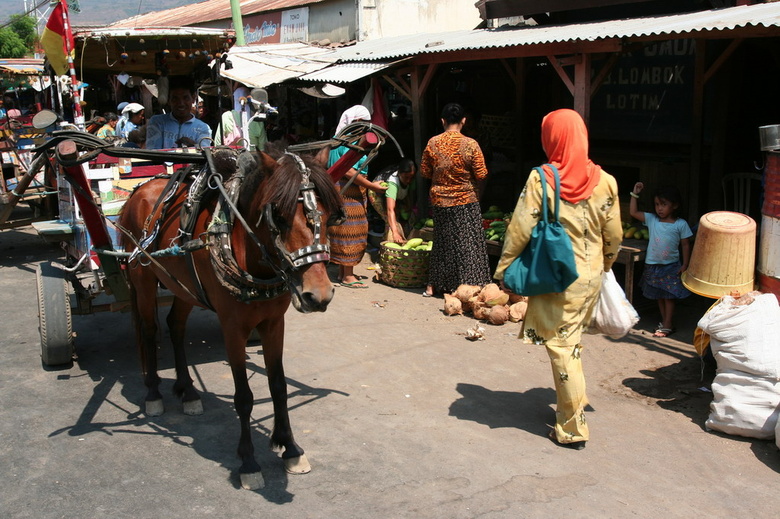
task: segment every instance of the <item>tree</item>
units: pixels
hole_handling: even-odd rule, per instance
[[[33,50],[37,39],[36,20],[30,16],[17,14],[10,17],[10,27],[21,39],[28,48],[28,49]]]
[[[14,30],[9,27],[0,29],[0,58],[22,58],[27,54],[29,50],[22,39],[18,36]]]
[[[21,58],[34,50],[34,46],[37,38],[36,23],[34,18],[24,15],[11,15],[9,25],[0,29],[0,58]]]

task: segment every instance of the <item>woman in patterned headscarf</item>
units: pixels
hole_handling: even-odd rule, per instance
[[[551,361],[557,396],[556,423],[549,437],[560,445],[582,450],[590,437],[583,409],[588,404],[581,361],[581,334],[590,321],[600,290],[602,273],[611,269],[621,243],[622,231],[616,180],[588,158],[588,135],[583,119],[574,110],[562,109],[549,113],[542,121],[542,143],[549,162],[558,169],[561,183],[559,219],[571,239],[579,278],[563,292],[530,297],[521,335],[524,342],[545,345]],[[502,253],[494,278],[502,280],[506,269],[523,251],[540,216],[542,187],[539,175],[534,172],[529,178],[520,196],[506,234]],[[543,166],[548,185],[555,185],[552,170]],[[548,207],[554,207],[554,190],[547,189]]]
[[[378,193],[383,193],[387,188],[369,180],[363,167],[367,157],[363,157],[338,181],[338,187],[342,194],[347,220],[340,225],[327,228],[331,250],[331,262],[340,266],[338,280],[341,286],[348,288],[368,288],[367,284],[357,278],[354,273],[354,266],[360,263],[367,247],[368,225],[366,210],[366,190],[370,189]],[[336,130],[336,136],[349,125],[358,121],[370,121],[371,115],[367,108],[361,105],[355,105],[342,114]],[[330,151],[328,167],[336,163],[350,148],[341,146]]]

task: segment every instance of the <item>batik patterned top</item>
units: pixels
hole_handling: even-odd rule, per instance
[[[430,195],[431,205],[441,207],[449,207],[478,202],[476,184],[480,181],[485,179],[488,173],[482,152],[477,142],[457,131],[446,131],[429,140],[422,157],[420,172],[423,177],[433,180]]]

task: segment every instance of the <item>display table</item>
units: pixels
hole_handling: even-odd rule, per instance
[[[634,264],[639,261],[643,261],[645,257],[648,242],[646,240],[624,239],[619,250],[616,262],[625,265],[625,281],[624,288],[628,301],[633,303],[634,269]]]
[[[635,263],[644,260],[648,241],[644,240],[626,239],[622,243],[615,263],[617,263],[625,265],[625,279],[624,288],[628,301],[633,303],[634,267]],[[487,253],[492,256],[500,256],[502,249],[502,243],[497,241],[486,240]]]

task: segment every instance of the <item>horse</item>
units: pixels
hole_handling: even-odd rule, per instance
[[[343,201],[323,168],[328,149],[324,147],[315,158],[286,153],[278,161],[267,154],[215,148],[208,162],[217,175],[208,178],[209,187],[218,187],[224,196],[233,189],[235,216],[243,224],[230,225],[225,199],[207,193],[200,202],[201,210],[193,216],[194,226],[190,233],[183,233],[178,215],[192,206],[193,180],[184,179],[174,183],[161,177],[142,184],[128,198],[117,222],[123,233],[122,244],[129,254],[126,270],[145,386],[145,415],[156,416],[164,412],[159,385],[156,350],[158,282],[173,293],[173,302],[166,319],[173,345],[176,377],[174,392],[182,401],[185,414],[199,414],[204,411],[188,369],[184,348],[185,321],[194,306],[210,308],[217,313],[235,386],[234,403],[240,422],[238,454],[241,459],[240,476],[242,487],[255,490],[264,486],[261,468],[255,459],[250,430],[253,395],[245,372],[246,343],[253,329],[259,333],[274,411],[274,427],[270,438],[272,446],[280,449],[288,473],[306,473],[312,470],[302,448],[294,441],[287,408],[287,390],[283,364],[285,314],[291,302],[300,313],[325,311],[335,292],[325,268],[329,258],[326,225],[338,224],[343,215]],[[187,253],[153,256],[154,246],[177,244]]]

